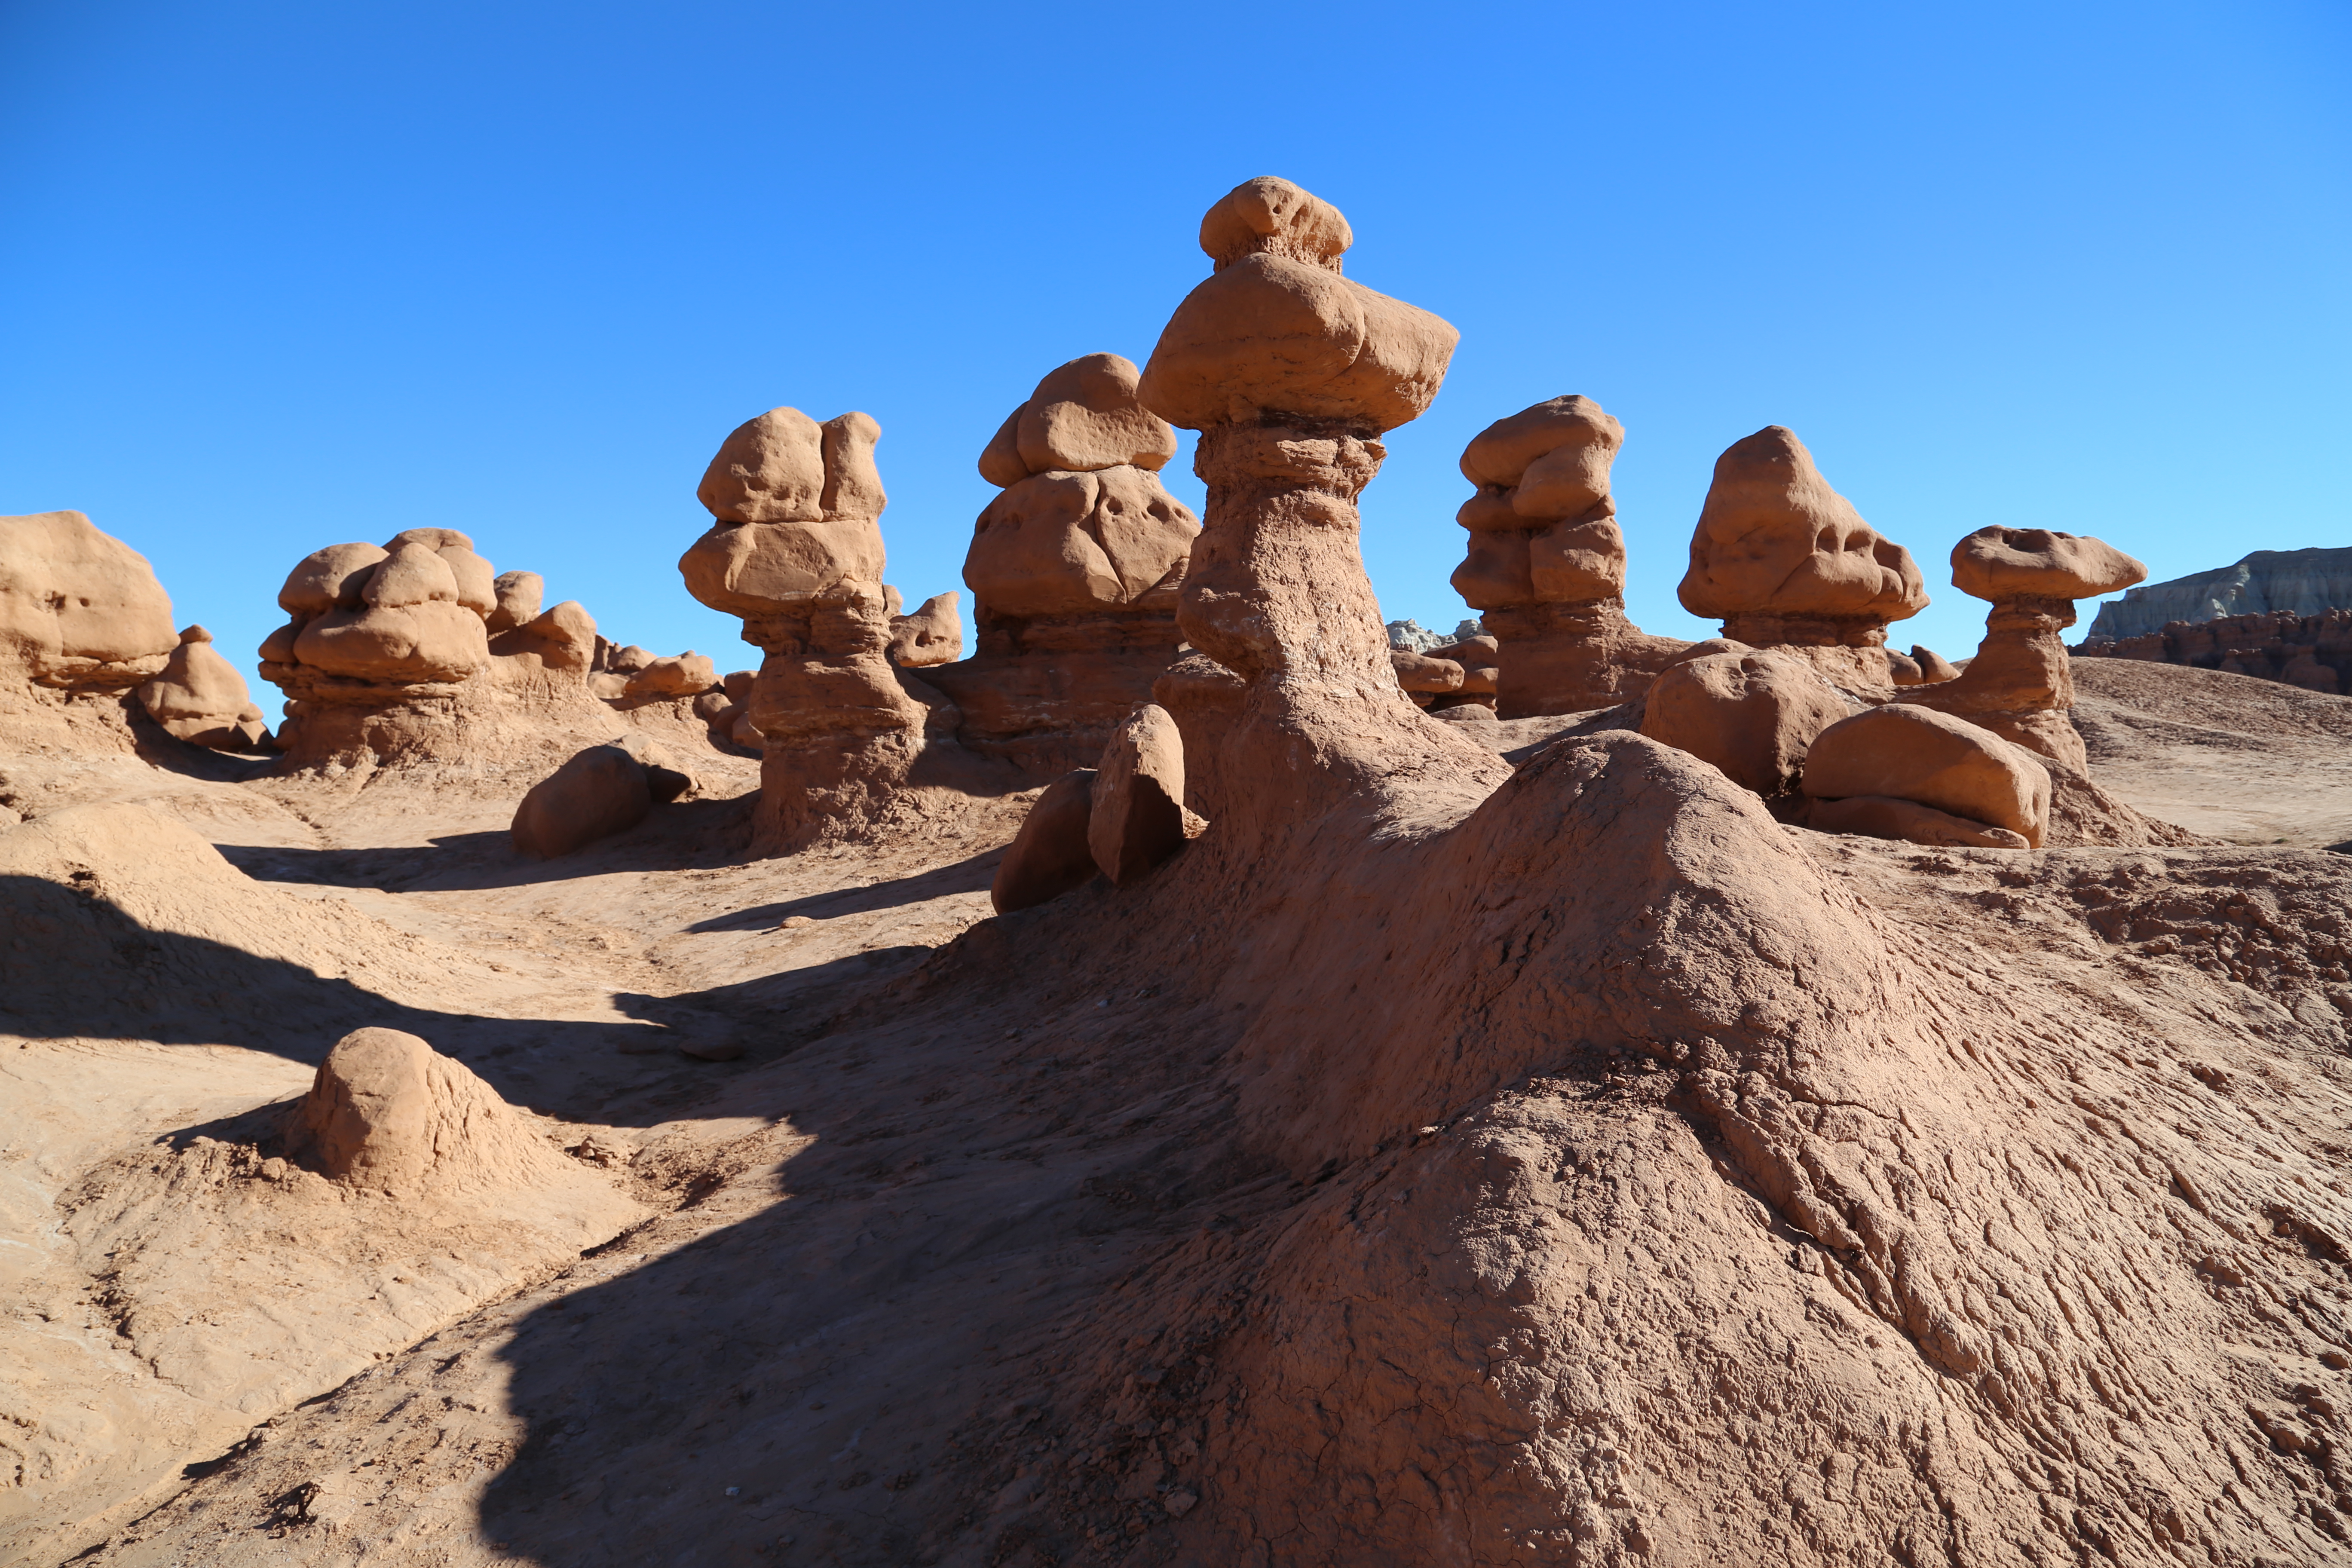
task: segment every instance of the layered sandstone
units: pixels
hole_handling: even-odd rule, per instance
[[[1626,549],[1610,489],[1610,468],[1623,438],[1622,426],[1589,397],[1568,395],[1546,401],[1488,426],[1464,450],[1460,469],[1478,489],[1456,517],[1471,535],[1467,556],[1451,582],[1499,643],[1496,712],[1505,719],[1606,709],[1638,694],[1685,644],[1643,633],[1623,613]]]
[[[2087,640],[2072,650],[2074,655],[2165,663],[2276,681],[2327,695],[2352,692],[2352,609],[2332,608],[2305,616],[2285,611],[2251,613],[2198,622],[2172,621],[2153,631],[2116,638],[2101,634],[2106,605]]]
[[[1178,449],[1174,428],[1136,401],[1139,371],[1121,355],[1096,353],[1058,366],[1008,417],[979,458],[981,475],[1003,490],[979,516],[963,572],[972,595],[977,649],[971,658],[926,667],[922,677],[957,704],[961,743],[982,755],[1010,760],[1033,777],[1049,777],[1094,762],[1113,732],[1173,660],[1182,639],[1176,619],[1178,592],[1200,523],[1161,484],[1158,472]]]
[[[762,846],[793,847],[874,816],[906,780],[922,747],[928,710],[887,658],[894,628],[883,579],[886,553],[878,519],[887,501],[874,458],[881,426],[865,413],[849,412],[820,424],[797,409],[781,406],[743,424],[729,436],[707,469],[697,494],[716,521],[678,562],[688,591],[708,606],[742,617],[744,637],[765,653],[750,694],[748,721],[763,742],[762,782],[756,831]]]
[[[1831,488],[1792,431],[1773,425],[1736,443],[1720,456],[1690,547],[1690,566],[1678,590],[1681,602],[1693,615],[1723,620],[1725,637],[1753,646],[1789,649],[1813,664],[1843,688],[1864,695],[1890,695],[1897,684],[1885,647],[1887,624],[1915,615],[1929,603],[1920,573],[1906,550],[1875,532],[1846,499]]]
[[[0,517],[0,732],[25,744],[128,752],[132,746],[124,695],[161,673],[179,641],[170,600],[143,555],[98,529],[78,510]]]
[[[1906,700],[1959,717],[2081,773],[2087,770],[2087,753],[2070,717],[2074,688],[2062,633],[2077,620],[2074,601],[2109,593],[2139,581],[2147,574],[2144,564],[2096,539],[2044,530],[2022,530],[1990,525],[1965,536],[1952,552],[1953,583],[1963,592],[1991,603],[1986,637],[1966,668],[1952,679],[1906,695]]]

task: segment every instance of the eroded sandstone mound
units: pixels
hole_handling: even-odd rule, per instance
[[[143,555],[96,528],[80,511],[0,517],[0,735],[17,744],[129,751],[131,745],[121,698],[160,672],[178,642],[170,600]]]
[[[185,628],[161,671],[138,687],[135,693],[145,711],[175,738],[215,749],[257,750],[269,742],[265,720],[236,668],[217,652],[211,633],[199,625]]]

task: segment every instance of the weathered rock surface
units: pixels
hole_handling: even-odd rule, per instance
[[[1108,744],[1090,787],[1091,801],[1087,822],[1088,847],[1096,865],[1116,885],[1126,885],[1172,857],[1185,844],[1183,743],[1172,716],[1156,705],[1145,704],[1123,723]]]
[[[125,692],[158,672],[178,639],[170,601],[144,556],[99,530],[79,511],[58,511],[0,518],[0,680],[27,683],[56,691]]]
[[[495,1193],[530,1185],[551,1172],[568,1173],[567,1163],[475,1074],[413,1033],[371,1026],[345,1035],[320,1065],[310,1090],[289,1118],[285,1144],[288,1156],[306,1160],[334,1182],[413,1197],[451,1187]]]
[[[893,614],[887,655],[893,664],[908,668],[925,668],[952,662],[961,657],[963,637],[958,594],[950,591],[929,598],[911,614]]]
[[[1008,419],[981,457],[981,472],[1003,490],[979,516],[963,572],[973,596],[977,648],[970,659],[926,664],[922,678],[956,704],[959,742],[983,756],[1005,759],[1031,776],[1051,776],[1095,760],[1120,722],[1150,692],[1183,640],[1176,626],[1177,595],[1200,523],[1162,485],[1156,472],[1178,448],[1173,426],[1137,402],[1138,370],[1119,355],[1097,353],[1056,367]]]
[[[1929,602],[1920,574],[1907,551],[1871,529],[1846,499],[1832,489],[1794,433],[1774,425],[1736,443],[1720,457],[1691,544],[1690,566],[1678,590],[1682,604],[1695,616],[1723,618],[1726,637],[1754,646],[1792,648],[1847,689],[1879,694],[1894,689],[1884,651],[1886,625],[1916,614]]]
[[[1000,914],[1034,907],[1086,884],[1098,872],[1089,832],[1096,769],[1079,769],[1064,775],[1042,790],[1000,862],[991,886],[992,906]]]
[[[644,820],[655,801],[646,765],[621,745],[599,745],[583,750],[531,789],[518,806],[510,831],[515,852],[536,858],[551,858],[571,853],[596,840],[629,829]]]
[[[185,628],[162,670],[137,689],[136,694],[146,713],[175,738],[198,745],[225,750],[255,750],[268,743],[268,731],[261,710],[252,701],[241,674],[215,648],[211,633],[199,625]]]

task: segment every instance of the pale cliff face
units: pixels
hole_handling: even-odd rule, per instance
[[[2169,621],[2200,622],[2241,614],[2284,611],[2301,616],[2315,615],[2330,608],[2352,608],[2352,547],[2254,552],[2232,565],[2131,589],[2121,599],[2101,605],[2086,634],[2092,638],[2120,638],[2158,631]]]

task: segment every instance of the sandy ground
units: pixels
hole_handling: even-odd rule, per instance
[[[377,783],[343,792],[205,761],[172,772],[47,758],[0,763],[0,800],[34,822],[74,801],[134,801],[196,830],[267,897],[252,917],[314,945],[266,974],[228,973],[202,1023],[141,1037],[93,1005],[89,1017],[0,1018],[0,1304],[24,1352],[0,1366],[0,1560],[12,1563],[870,1563],[1019,1560],[1021,1535],[971,1525],[1021,1519],[1081,1460],[1107,1479],[1057,1517],[1088,1560],[1117,1561],[1194,1506],[1202,1426],[1174,1404],[1045,1415],[1065,1335],[1118,1336],[1174,1248],[1213,1258],[1234,1234],[1311,1195],[1294,1177],[1232,1158],[1223,1100],[1185,1076],[1217,1021],[1163,1005],[1151,988],[1014,992],[1024,924],[988,921],[987,881],[1024,805],[1012,798],[924,841],[743,863],[750,771],[714,762],[706,797],[659,809],[644,826],[557,863],[520,862],[504,843],[516,781]],[[330,1353],[279,1352],[268,1395],[168,1346],[124,1266],[172,1203],[231,1203],[278,1115],[342,1029],[375,1021],[414,1030],[478,1073],[638,1215],[579,1247],[479,1239],[481,1267],[402,1307],[398,1259],[301,1287],[363,1328]],[[2078,660],[2079,717],[2100,782],[2142,810],[2231,843],[2308,848],[2352,839],[2352,701],[2205,672]],[[2054,941],[2094,947],[2057,872],[2030,889],[1944,854],[1927,868],[1905,847],[1840,840],[1824,864],[1887,900],[1923,900],[2005,963],[2045,962]],[[1191,1363],[1138,1335],[1129,1394],[1178,1386]],[[213,1336],[266,1340],[267,1291],[222,1297]],[[904,999],[945,983],[963,986],[952,1029]],[[2080,864],[2171,863],[2144,852],[2072,851]],[[691,1541],[646,1535],[638,1520],[694,1518]],[[89,984],[127,988],[119,947]],[[307,1246],[294,1220],[253,1253]],[[213,940],[156,922],[154,942]]]

